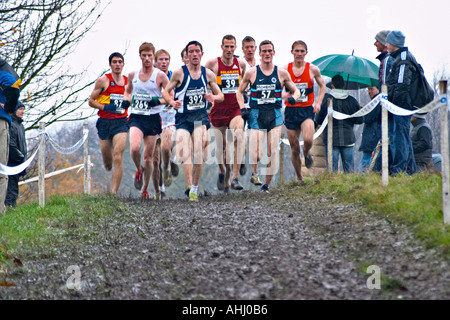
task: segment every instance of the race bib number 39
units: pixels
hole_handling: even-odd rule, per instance
[[[221,76],[222,86],[221,84],[222,93],[227,94],[232,93],[236,93],[238,89],[239,85],[239,74],[237,73],[232,73],[230,74],[222,74]]]
[[[116,105],[116,109],[115,113],[123,114],[125,111],[126,110],[122,108],[122,104],[124,99],[124,96],[120,94],[110,94],[110,103],[114,103],[115,107]]]
[[[204,99],[204,88],[200,88],[202,89],[188,90],[186,93],[185,99],[187,100],[186,103],[187,110],[195,110],[203,108],[207,107],[206,106],[206,102]]]

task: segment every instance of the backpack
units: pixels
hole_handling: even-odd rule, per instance
[[[415,81],[411,86],[411,92],[412,104],[417,108],[421,108],[425,106],[429,103],[434,100],[434,91],[428,82],[424,74],[424,70],[423,70],[422,66],[413,60],[403,62],[407,63],[411,63],[415,67],[417,75],[417,79]]]

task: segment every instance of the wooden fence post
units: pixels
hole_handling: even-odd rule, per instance
[[[43,207],[44,205],[45,207],[45,157],[46,149],[45,151],[46,146],[45,139],[45,122],[39,122],[39,126],[41,133],[40,137],[40,141],[38,155],[38,168],[39,181],[38,185],[39,193],[39,206]]]
[[[91,179],[90,170],[90,157],[88,153],[88,138],[87,138],[84,143],[83,150],[84,148],[84,193],[86,194],[90,194]],[[88,130],[88,123],[84,123],[83,128],[83,136]]]
[[[449,187],[449,172],[450,168],[449,161],[449,148],[448,125],[448,107],[447,84],[447,80],[443,80],[439,82],[440,89],[440,93],[447,97],[447,104],[440,106],[440,119],[441,141],[442,170],[442,191],[443,205],[444,223],[449,224],[450,222],[450,210]]]
[[[327,169],[329,173],[332,173],[333,169],[333,102],[332,98],[328,98],[327,103],[328,101],[328,111],[327,118],[328,116],[327,135]]]
[[[381,110],[382,114],[382,186],[388,186],[389,174],[389,169],[388,152],[389,148],[388,125],[388,113],[387,109],[382,106]],[[382,93],[387,96],[388,92],[387,91],[387,85],[383,84],[382,87]]]

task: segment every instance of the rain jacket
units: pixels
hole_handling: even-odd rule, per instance
[[[403,47],[394,52],[389,53],[393,60],[386,83],[388,87],[388,100],[397,106],[404,109],[411,110],[417,109],[413,106],[412,99],[412,92],[411,87],[416,81],[418,76],[417,71],[414,65],[417,64],[415,57],[409,52],[407,47]]]
[[[23,124],[22,125],[23,120],[18,117],[14,114],[11,116],[12,120],[12,124],[10,127],[10,131],[9,156],[7,166],[16,166],[22,164],[26,160],[27,150],[27,145],[25,135],[25,130]]]
[[[429,166],[432,162],[432,146],[433,148],[432,139],[432,133],[431,129],[429,125],[425,119],[416,118],[410,122],[412,123],[411,137],[416,165],[420,170]]]
[[[316,122],[321,124],[327,115],[328,105],[328,98],[333,98],[333,110],[350,115],[358,111],[360,108],[359,104],[355,98],[351,96],[349,96],[347,90],[333,89],[328,93],[326,93],[323,100],[320,111],[316,116]],[[333,118],[333,147],[340,147],[353,145],[356,141],[356,139],[353,128],[355,124],[363,124],[363,117],[355,117],[342,120],[337,120]],[[327,129],[324,132],[323,140],[325,145],[327,144]]]

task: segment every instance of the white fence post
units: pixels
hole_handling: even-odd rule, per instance
[[[46,151],[45,134],[45,122],[41,122],[40,121],[39,126],[41,132],[40,139],[40,144],[38,154],[38,164],[39,180],[38,184],[39,194],[39,204],[41,207],[45,206],[45,155]]]
[[[442,170],[442,191],[443,205],[444,223],[450,223],[450,209],[449,186],[449,172],[450,168],[449,161],[449,147],[448,124],[448,108],[447,83],[446,79],[439,82],[440,88],[440,93],[447,96],[447,104],[440,106],[440,119],[441,141]]]
[[[328,116],[327,139],[327,169],[329,173],[332,173],[333,169],[333,102],[332,98],[328,98],[328,111],[327,118]]]
[[[88,153],[88,139],[86,139],[84,143],[83,150],[84,148],[84,193],[86,194],[90,194],[91,177],[90,174],[90,157]],[[88,123],[84,123],[83,128],[83,134],[88,131]]]
[[[388,154],[389,147],[388,128],[388,112],[386,108],[382,107],[381,109],[382,115],[382,185],[384,186],[388,186],[389,171]],[[382,93],[387,96],[388,92],[387,91],[387,85],[383,84],[385,85],[382,85]]]

